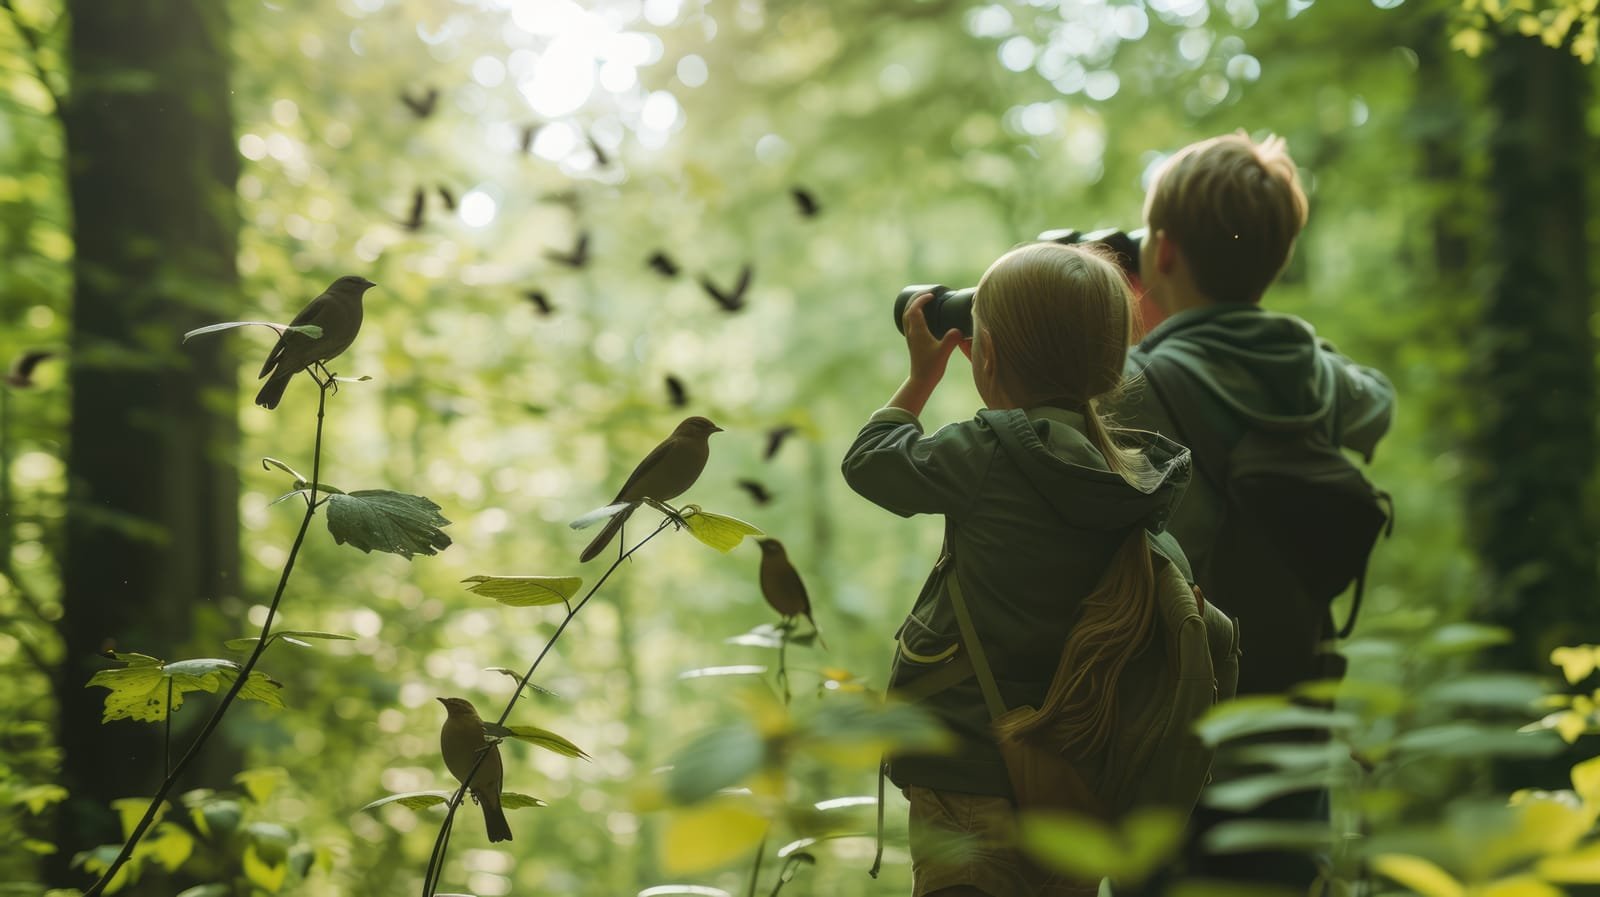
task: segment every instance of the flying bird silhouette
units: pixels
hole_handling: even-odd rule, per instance
[[[592,134],[586,132],[585,137],[588,146],[595,157],[597,166],[602,167],[606,167],[611,164],[611,160],[609,156],[594,138]]]
[[[777,453],[786,439],[796,431],[797,427],[791,424],[785,424],[770,429],[767,434],[768,439],[763,459],[770,461]]]
[[[664,380],[672,406],[676,408],[684,408],[688,403],[688,396],[686,387],[680,378],[669,373]]]
[[[802,216],[808,218],[814,217],[819,213],[820,208],[813,194],[804,188],[796,187],[791,189],[791,194],[795,201]]]
[[[773,497],[769,490],[760,482],[750,479],[739,479],[735,485],[747,492],[753,501],[759,506],[764,506],[771,502]]]
[[[405,229],[412,232],[418,231],[424,226],[425,218],[426,190],[418,186],[413,193],[409,216],[400,222]]]
[[[647,264],[658,273],[667,278],[676,277],[681,270],[674,260],[663,251],[658,250],[649,257]]]
[[[535,306],[536,310],[543,316],[548,316],[552,313],[554,309],[548,299],[547,295],[541,290],[526,290],[523,294],[526,299]]]
[[[587,230],[579,233],[574,248],[568,252],[562,252],[554,250],[546,250],[544,254],[546,258],[573,268],[581,268],[586,266],[590,259],[589,247],[590,236]]]
[[[447,210],[453,212],[456,210],[457,204],[454,193],[446,185],[438,185],[437,191]]]
[[[430,86],[419,96],[414,96],[408,91],[401,92],[400,99],[405,106],[419,119],[425,119],[431,116],[435,110],[439,96],[439,89]]]
[[[747,263],[742,267],[740,276],[735,287],[729,291],[724,291],[718,287],[706,276],[702,275],[699,279],[701,286],[712,299],[722,308],[730,313],[741,310],[746,304],[745,298],[753,273],[752,266]]]

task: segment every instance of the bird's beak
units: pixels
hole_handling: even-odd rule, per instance
[[[724,429],[720,427],[713,424],[711,428],[711,432],[724,432]]]
[[[448,709],[448,705],[445,698],[441,697],[435,698],[444,706]]]
[[[376,286],[376,283],[367,279],[363,278],[363,282],[366,287],[370,288]]]

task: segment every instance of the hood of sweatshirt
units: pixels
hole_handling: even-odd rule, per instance
[[[1136,484],[1114,472],[1087,436],[1083,414],[1048,406],[1027,410],[983,410],[978,415],[996,435],[1002,450],[1050,505],[1070,526],[1098,530],[1122,530],[1137,524],[1154,533],[1161,532],[1188,483],[1192,468],[1189,450],[1158,434],[1131,430],[1112,431],[1120,443],[1137,449],[1149,463]]]
[[[1132,353],[1136,365],[1159,344],[1162,356],[1178,364],[1223,403],[1248,420],[1264,426],[1297,426],[1321,420],[1335,407],[1338,381],[1319,348],[1319,342],[1312,325],[1294,316],[1268,311],[1254,304],[1226,303],[1179,313],[1153,329]]]

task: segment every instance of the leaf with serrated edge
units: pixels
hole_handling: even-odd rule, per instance
[[[194,691],[217,692],[223,688],[231,686],[241,666],[233,661],[211,658],[203,658],[163,663],[158,659],[136,654],[116,654],[115,658],[130,664],[122,669],[101,670],[92,676],[87,685],[109,688],[102,722],[125,718],[146,722],[158,722],[166,718],[169,680],[172,712],[181,708],[184,694]],[[284,706],[279,690],[283,686],[263,673],[253,670],[238,694],[241,699],[258,701],[280,709]]]
[[[359,490],[348,493],[331,495],[328,500],[327,525],[337,544],[347,543],[365,552],[376,550],[397,554],[409,560],[416,554],[435,555],[453,542],[440,528],[451,522],[439,514],[440,506],[424,497],[386,490]]]
[[[746,536],[765,536],[764,531],[744,521],[729,516],[706,512],[697,505],[689,504],[683,509],[682,518],[693,536],[700,541],[726,554],[739,545]]]
[[[477,575],[464,579],[463,583],[470,583],[468,590],[506,605],[516,607],[553,605],[567,603],[582,586],[583,580],[579,577]]]
[[[589,755],[566,738],[548,730],[532,726],[503,726],[490,722],[484,722],[485,733],[491,737],[509,737],[519,739],[564,756],[589,760]]]

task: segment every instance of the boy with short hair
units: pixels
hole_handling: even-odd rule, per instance
[[[1301,682],[1338,675],[1337,665],[1321,646],[1336,633],[1325,601],[1307,596],[1281,554],[1268,544],[1211,557],[1226,505],[1218,481],[1227,457],[1208,457],[1205,448],[1234,445],[1251,430],[1305,428],[1370,460],[1377,442],[1389,427],[1395,400],[1393,387],[1382,374],[1339,355],[1300,318],[1263,309],[1262,296],[1284,268],[1307,217],[1308,203],[1282,138],[1271,137],[1257,144],[1241,131],[1185,146],[1160,167],[1148,192],[1144,213],[1148,233],[1141,246],[1140,275],[1150,298],[1168,316],[1128,354],[1128,378],[1144,377],[1117,411],[1118,424],[1157,431],[1192,448],[1199,474],[1169,523],[1211,599],[1239,620],[1241,637],[1249,647],[1241,661],[1239,694],[1287,692]],[[1206,875],[1308,885],[1316,873],[1304,856],[1250,854],[1221,867],[1216,857],[1202,860]],[[1280,818],[1312,817],[1325,794],[1300,795],[1252,814]],[[1210,592],[1205,571],[1228,586]],[[1167,407],[1172,395],[1181,395],[1184,407]]]

